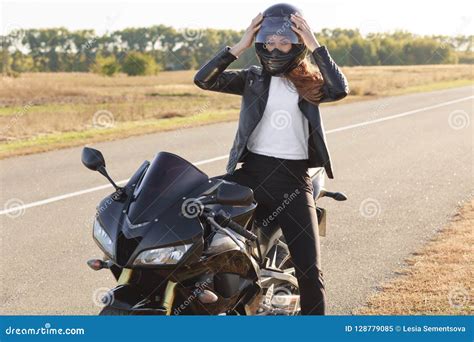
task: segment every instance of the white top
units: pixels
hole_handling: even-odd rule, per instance
[[[269,95],[267,103],[262,118],[250,136],[247,143],[247,149],[252,152],[277,158],[297,160],[308,159],[308,146],[309,128],[308,121],[298,106],[298,94],[294,85],[287,79],[280,77],[272,76],[270,84]]]

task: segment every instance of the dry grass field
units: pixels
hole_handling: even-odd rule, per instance
[[[238,96],[202,91],[194,85],[192,81],[195,71],[177,71],[173,72],[162,72],[156,76],[130,77],[120,75],[110,78],[88,73],[36,73],[22,74],[16,78],[0,78],[0,158],[45,151],[58,148],[160,131],[237,119],[240,103]],[[352,94],[338,104],[384,96],[467,85],[473,83],[473,70],[471,65],[427,65],[414,66],[347,67],[343,69],[349,81]]]
[[[465,204],[453,218],[451,223],[440,232],[418,253],[406,261],[408,265],[397,272],[399,276],[387,283],[382,285],[381,290],[369,298],[367,306],[358,310],[355,314],[370,315],[411,315],[415,314],[432,315],[474,315],[474,200]]]

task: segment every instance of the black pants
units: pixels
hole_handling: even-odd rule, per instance
[[[313,196],[313,187],[308,172],[308,165],[307,160],[288,160],[261,155],[249,152],[246,156],[241,168],[236,170],[233,174],[227,174],[224,179],[244,185],[253,189],[255,198],[258,203],[256,214],[256,220],[259,227],[264,230],[267,225],[277,222],[281,228],[290,252],[299,286],[300,292],[301,314],[306,315],[325,315],[325,289],[320,264],[320,249],[317,216]]]

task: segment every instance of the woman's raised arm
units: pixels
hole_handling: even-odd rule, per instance
[[[205,64],[197,73],[194,78],[194,83],[202,89],[227,93],[242,95],[245,84],[247,69],[235,71],[224,71],[230,64],[239,57],[241,53],[251,46],[256,33],[260,27],[263,16],[260,14],[254,18],[241,39],[237,44],[232,47],[226,47],[222,50],[212,59]]]
[[[321,46],[314,35],[312,30],[304,18],[301,15],[297,14],[291,17],[293,24],[292,29],[300,36],[306,46],[311,52],[315,62],[318,66],[324,80],[324,84],[322,90],[325,96],[318,102],[328,102],[340,100],[348,95],[350,90],[347,79],[339,67],[331,57],[326,46]]]

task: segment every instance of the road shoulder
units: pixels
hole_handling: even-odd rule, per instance
[[[396,277],[381,285],[376,293],[369,297],[366,306],[356,309],[354,313],[362,315],[474,315],[474,200],[465,203],[446,226],[436,234],[434,238],[426,244],[422,250],[414,254],[406,260],[406,267],[395,271]]]

